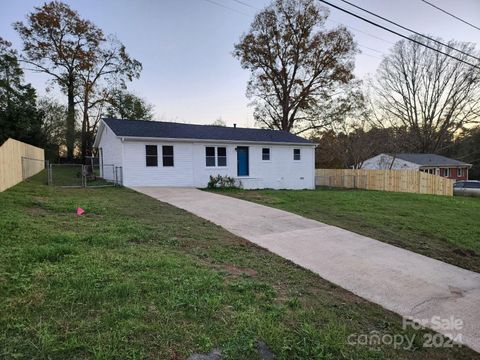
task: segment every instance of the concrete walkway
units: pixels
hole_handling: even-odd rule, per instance
[[[460,334],[462,342],[480,353],[480,274],[466,270],[360,235],[280,210],[225,196],[189,188],[133,188],[135,190],[188,211],[221,226],[229,231],[318,274],[323,278],[385,308],[404,316],[409,316],[425,321],[425,325],[438,332],[455,337]],[[449,320],[453,317],[464,322],[461,327],[443,329],[436,324],[436,319]]]

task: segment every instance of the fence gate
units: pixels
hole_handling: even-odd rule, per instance
[[[48,164],[48,184],[50,185],[64,187],[103,187],[121,185],[122,183],[122,175],[121,177],[122,167],[105,164],[101,166],[92,162],[86,165],[80,164]]]

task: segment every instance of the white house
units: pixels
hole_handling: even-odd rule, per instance
[[[436,154],[406,153],[394,154],[396,155],[382,153],[364,161],[361,166],[362,169],[381,170],[391,169],[394,170],[416,170],[457,180],[467,180],[469,168],[473,165]]]
[[[94,145],[99,150],[100,166],[111,165],[122,168],[122,178],[124,186],[149,186],[206,187],[211,175],[231,176],[240,180],[243,188],[251,189],[260,188],[287,189],[313,189],[315,185],[315,143],[285,131],[204,125],[197,125],[166,122],[135,120],[103,119],[100,124]],[[105,170],[104,177],[109,176]]]

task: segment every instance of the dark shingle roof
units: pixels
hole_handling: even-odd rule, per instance
[[[311,141],[285,131],[264,129],[238,128],[209,125],[198,125],[168,122],[137,120],[128,120],[110,119],[103,119],[117,136],[134,137],[186,139],[213,140],[242,141],[264,142],[268,143],[272,142],[306,144],[314,144]]]
[[[396,154],[396,157],[422,166],[468,166],[471,165],[457,160],[434,154],[427,154],[409,153],[404,154]]]

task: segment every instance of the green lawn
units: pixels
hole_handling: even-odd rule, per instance
[[[314,191],[263,190],[255,191],[233,190],[223,190],[224,194],[293,212],[306,217],[346,229],[468,269],[480,272],[480,198],[462,197],[453,197],[374,191],[333,189],[320,188]]]
[[[87,177],[85,181],[83,178],[82,171],[82,164],[51,164],[51,181],[54,186],[65,187],[81,187],[85,185],[84,180],[87,186],[95,187],[106,186],[113,186],[113,182],[104,179],[100,177],[100,170],[98,167],[94,167],[93,172],[91,177]],[[110,166],[106,166],[105,171],[109,173],[110,177],[113,177],[113,168]],[[45,182],[47,177],[45,173]]]
[[[478,355],[466,348],[437,349],[423,348],[422,332],[404,331],[398,316],[329,283],[321,278],[243,240],[210,223],[181,210],[129,190],[120,188],[68,189],[48,187],[42,184],[43,174],[0,194],[0,358],[47,359],[87,358],[106,359],[136,358],[183,359],[194,352],[206,352],[215,347],[220,347],[226,359],[256,359],[256,341],[264,341],[279,359],[433,359],[474,358]],[[348,345],[347,336],[353,333],[368,334],[373,331],[383,334],[417,335],[413,350],[395,349],[391,344],[376,348]],[[77,218],[75,211],[78,205],[86,210],[86,215]]]

